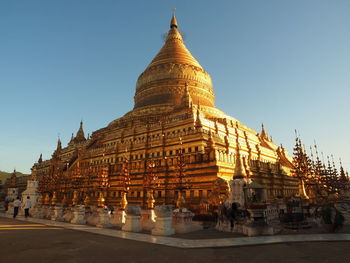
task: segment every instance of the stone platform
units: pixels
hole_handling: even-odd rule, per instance
[[[159,236],[155,236],[148,234],[128,232],[124,231],[94,227],[86,225],[78,225],[42,219],[30,218],[26,219],[20,216],[15,219],[56,227],[60,227],[68,229],[82,231],[97,234],[132,240],[180,248],[199,248],[222,247],[249,246],[252,245],[272,244],[296,242],[306,242],[329,241],[350,241],[350,234],[308,234],[286,235],[265,236],[251,237],[231,237],[223,238],[201,239],[190,239],[171,237]],[[1,218],[2,217],[12,218],[9,216],[4,213],[0,213]]]

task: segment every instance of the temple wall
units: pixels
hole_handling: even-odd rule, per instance
[[[85,147],[80,148],[75,160],[66,166],[67,155],[73,152],[73,145],[62,149],[62,160],[51,160],[35,165],[38,175],[50,175],[53,165],[63,165],[61,176],[72,178],[78,178],[75,185],[58,185],[51,187],[59,192],[58,199],[62,198],[62,193],[66,192],[71,199],[74,188],[79,189],[81,195],[89,193],[92,204],[97,204],[99,191],[103,191],[108,205],[118,206],[121,196],[121,180],[122,166],[126,157],[129,161],[131,184],[127,199],[130,204],[144,205],[146,200],[143,184],[144,177],[147,172],[147,160],[153,160],[157,164],[154,172],[158,178],[154,196],[157,204],[174,204],[178,194],[176,182],[178,152],[181,147],[186,161],[185,173],[188,187],[185,191],[187,203],[191,206],[197,208],[204,203],[208,203],[208,197],[215,189],[215,182],[220,178],[226,181],[232,179],[235,169],[238,147],[240,154],[244,160],[244,165],[249,177],[266,187],[268,200],[281,196],[292,196],[297,190],[297,183],[295,179],[290,177],[289,167],[280,167],[279,157],[274,149],[263,146],[262,141],[258,134],[230,117],[224,118],[217,118],[207,117],[200,113],[200,125],[196,117],[195,108],[190,111],[186,109],[170,115],[163,119],[133,119],[119,120],[113,126],[102,129],[93,133],[92,138],[86,142]],[[101,189],[102,175],[108,178],[109,187]]]

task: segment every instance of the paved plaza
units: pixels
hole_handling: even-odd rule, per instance
[[[0,217],[0,262],[116,262],[246,262],[348,262],[350,255],[350,242],[306,242],[248,246],[201,248],[179,248],[168,246],[91,233],[89,232],[69,229],[62,227]]]

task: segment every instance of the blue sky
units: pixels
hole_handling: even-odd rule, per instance
[[[0,99],[0,170],[10,171],[14,168],[27,173],[42,152],[45,160],[49,158],[56,147],[58,133],[65,145],[68,141],[72,132],[76,132],[83,118],[86,133],[105,127],[110,121],[121,116],[132,108],[136,79],[163,45],[162,35],[168,30],[172,7],[176,7],[179,29],[184,32],[187,47],[211,76],[213,81],[217,107],[259,132],[262,121],[277,144],[283,143],[290,153],[294,143],[294,128],[298,129],[306,146],[317,140],[320,150],[337,158],[342,157],[344,166],[350,168],[349,132],[350,124],[350,0],[299,0],[289,1],[285,0],[169,1],[66,0],[18,1],[0,1]]]

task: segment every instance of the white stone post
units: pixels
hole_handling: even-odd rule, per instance
[[[125,210],[114,210],[111,218],[110,222],[112,226],[122,227],[125,223],[126,219],[126,214]]]
[[[155,226],[151,231],[152,235],[158,235],[167,236],[175,234],[175,230],[172,226],[172,211],[171,207],[167,206],[156,206],[154,210],[156,215]]]
[[[60,205],[56,205],[53,209],[53,213],[51,217],[51,220],[56,221],[64,221],[63,216],[63,207]]]
[[[99,219],[98,208],[94,206],[89,206],[89,210],[85,212],[86,218],[86,223],[90,225],[96,226],[98,223]]]
[[[110,223],[110,214],[109,214],[107,209],[102,208],[98,208],[98,218],[96,226],[99,227],[103,228],[107,228],[113,226]]]
[[[193,222],[192,219],[194,215],[195,214],[186,209],[182,209],[182,211],[179,211],[179,209],[175,209],[173,213],[173,221],[172,225],[175,229],[176,233],[186,233],[196,231],[203,229],[202,225],[198,222]]]
[[[141,215],[140,224],[144,230],[148,230],[149,231],[153,229],[155,225],[155,214],[154,209],[147,209],[145,210],[141,210]]]
[[[51,211],[50,206],[46,205],[44,205],[41,207],[42,217],[42,218],[46,219],[50,219],[51,217]]]
[[[63,214],[63,218],[64,222],[71,222],[71,221],[73,217],[73,211],[72,213],[73,208],[69,207],[65,207]]]
[[[74,224],[84,224],[86,223],[85,216],[85,207],[82,205],[78,205],[73,208],[73,217],[70,222]]]
[[[36,209],[37,209],[36,212],[36,218],[41,219],[45,218],[44,217],[44,209],[42,205],[40,204],[39,204]]]
[[[122,227],[122,230],[125,231],[136,232],[140,232],[142,231],[142,227],[140,225],[140,214],[141,208],[138,206],[130,206],[128,205],[126,209],[126,214],[125,223]]]
[[[14,214],[14,209],[13,202],[9,202],[11,203],[8,203],[8,210],[6,211],[6,215],[11,216]]]

